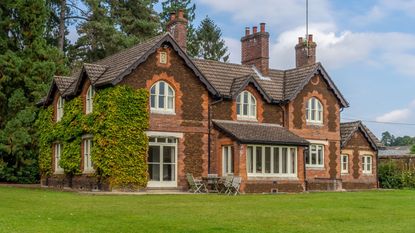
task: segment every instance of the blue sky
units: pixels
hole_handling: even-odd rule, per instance
[[[346,98],[350,103],[350,107],[342,112],[342,119],[362,119],[379,137],[382,132],[387,130],[396,135],[408,135],[415,136],[415,125],[398,125],[374,123],[370,121],[409,123],[415,124],[415,0],[350,0],[346,1],[336,0],[309,0],[309,30],[317,44],[317,60],[321,62]],[[261,21],[266,23],[267,30],[270,34],[270,64],[272,68],[282,69],[294,67],[294,47],[298,37],[305,35],[305,0],[195,0],[196,6],[196,24],[208,14],[220,27],[227,45],[230,50],[232,63],[240,63],[240,37],[244,34],[244,27],[258,25]]]

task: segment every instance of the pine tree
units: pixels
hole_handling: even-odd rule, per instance
[[[1,52],[0,58],[0,181],[19,182],[34,182],[38,177],[35,129],[33,125],[37,112],[36,102],[47,93],[53,74],[62,74],[66,71],[64,67],[65,62],[61,53],[55,48],[47,45],[44,34],[47,17],[46,1],[40,0],[1,0],[0,5],[0,48]]]
[[[204,59],[228,62],[229,58],[228,48],[225,44],[225,41],[220,37],[222,36],[221,29],[215,24],[213,20],[207,16],[202,20],[200,25],[196,31],[197,53],[197,57],[204,58]]]
[[[90,13],[85,21],[79,24],[77,31],[80,36],[75,44],[71,46],[69,56],[72,61],[92,62],[113,54],[121,50],[132,46],[140,41],[157,34],[159,26],[158,21],[158,17],[154,12],[153,6],[156,0],[130,0],[126,1],[106,0],[85,0],[85,4]]]
[[[170,19],[170,15],[172,12],[177,13],[180,9],[184,10],[185,17],[188,21],[187,34],[187,54],[192,57],[197,57],[197,45],[195,35],[195,29],[192,23],[195,19],[195,15],[196,5],[190,0],[167,0],[162,3],[162,11],[160,14],[160,16],[162,23],[163,30],[166,31],[166,26]]]

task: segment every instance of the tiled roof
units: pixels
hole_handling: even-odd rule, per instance
[[[362,130],[362,131],[368,139],[371,144],[377,149],[384,147],[383,145],[373,133],[360,121],[356,121],[352,122],[345,122],[340,124],[341,142],[342,147],[345,146],[348,141],[352,136],[358,129]]]
[[[80,72],[86,72],[93,85],[98,86],[110,84],[115,85],[124,77],[130,73],[160,46],[166,42],[170,42],[174,48],[185,61],[187,65],[191,68],[212,94],[216,96],[231,97],[241,91],[241,87],[248,78],[253,78],[257,87],[260,86],[263,95],[267,97],[267,101],[272,102],[280,102],[293,100],[315,73],[320,72],[345,108],[348,104],[323,68],[320,63],[284,71],[280,70],[270,69],[269,74],[265,77],[253,66],[198,59],[190,59],[176,43],[169,33],[164,33],[134,46],[107,57],[92,64],[85,63]],[[75,92],[80,84],[80,79],[75,82],[69,83],[68,89],[67,87],[65,94],[70,95]],[[79,79],[83,76],[79,73],[71,76]]]
[[[308,145],[309,142],[291,132],[287,129],[279,125],[275,124],[269,124],[252,122],[240,122],[221,120],[213,120],[214,125],[226,134],[234,138],[240,142],[245,144],[249,143],[266,144],[293,145]]]
[[[390,147],[385,147],[380,150],[379,151],[378,155],[380,156],[378,157],[415,157],[415,154],[411,154],[411,146],[392,146]]]
[[[75,77],[65,76],[55,76],[54,78],[54,82],[55,82],[58,89],[61,94],[65,93],[65,92],[68,88],[76,79]]]

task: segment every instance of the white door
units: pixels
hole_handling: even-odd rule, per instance
[[[155,137],[150,137],[149,140],[148,165],[149,178],[148,187],[177,187],[177,138]]]

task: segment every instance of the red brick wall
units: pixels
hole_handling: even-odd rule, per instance
[[[325,81],[320,75],[315,75],[292,102],[287,105],[287,125],[289,130],[302,137],[311,140],[315,140],[324,141],[326,145],[324,147],[324,168],[307,168],[307,180],[318,178],[339,179],[340,177],[340,106],[338,100]],[[323,125],[311,125],[306,123],[306,102],[312,97],[316,97],[323,104]]]
[[[349,173],[342,173],[341,176],[343,183],[343,188],[348,189],[358,189],[377,188],[377,152],[373,149],[368,141],[360,130],[353,134],[351,139],[348,142],[342,149],[342,154],[349,155]],[[363,173],[362,164],[362,159],[363,155],[372,155],[372,174],[367,174]]]
[[[159,63],[158,54],[162,49],[148,57],[147,61],[142,64],[121,82],[122,85],[128,85],[134,88],[145,88],[149,90],[153,84],[160,80],[167,82],[175,91],[175,115],[150,113],[150,131],[173,132],[179,132],[184,134],[183,138],[179,140],[178,147],[178,186],[184,189],[187,185],[185,177],[185,173],[190,172],[196,177],[202,176],[207,174],[208,135],[208,112],[209,94],[203,83],[196,77],[191,69],[187,67],[183,59],[178,56],[171,48],[167,48],[168,58],[168,66]]]

